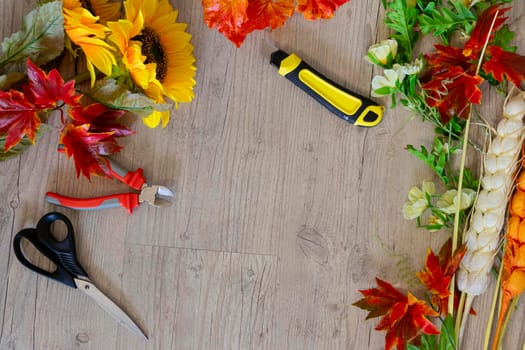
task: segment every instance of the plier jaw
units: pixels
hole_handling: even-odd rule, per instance
[[[148,204],[157,207],[166,207],[172,205],[175,194],[171,190],[164,186],[156,185],[151,185],[144,184],[139,195],[139,203],[147,202]]]

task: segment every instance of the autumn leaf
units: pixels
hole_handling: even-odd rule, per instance
[[[105,156],[120,151],[121,147],[117,143],[116,138],[131,135],[134,131],[116,122],[126,111],[110,109],[99,103],[94,103],[85,107],[79,106],[70,109],[69,112],[72,122],[65,126],[62,132],[60,141],[64,146],[65,153],[69,157],[73,157],[78,177],[81,173],[89,179],[91,174],[100,175],[104,175],[111,177]]]
[[[502,4],[497,4],[485,9],[479,16],[476,25],[473,30],[469,39],[463,49],[465,56],[479,56],[479,54],[486,42],[490,42],[494,36],[496,31],[504,24],[507,19],[504,15],[511,8],[500,8]]]
[[[459,48],[437,44],[435,45],[436,51],[430,54],[425,55],[426,62],[432,74],[438,74],[448,70],[448,68],[456,66],[461,67],[466,72],[474,72],[476,68],[475,61],[477,58],[475,55],[465,56],[463,50]]]
[[[104,156],[117,152],[122,148],[118,145],[112,132],[93,132],[90,128],[90,124],[84,124],[76,125],[69,123],[63,128],[60,139],[60,143],[64,145],[65,152],[68,158],[73,157],[77,174],[77,178],[81,173],[89,179],[91,174],[100,175],[111,177],[108,161]]]
[[[466,251],[466,246],[461,247],[452,257],[451,254],[452,241],[448,240],[442,247],[438,256],[429,248],[425,260],[425,269],[415,274],[426,288],[428,292],[432,294],[432,304],[438,308],[445,317],[448,313],[448,300],[450,293],[449,289],[451,280],[457,269]]]
[[[258,0],[249,2],[247,9],[247,13],[249,20],[245,26],[251,30],[262,29],[269,27],[273,29],[277,28],[283,25],[288,18],[293,14],[294,8],[294,0]]]
[[[370,311],[367,318],[384,316],[379,322],[375,329],[387,331],[385,345],[385,350],[389,350],[394,348],[401,349],[405,349],[407,344],[417,338],[421,333],[426,334],[440,334],[439,329],[426,317],[437,317],[440,315],[433,310],[424,301],[416,299],[409,291],[406,297],[389,283],[376,278],[378,288],[374,288],[358,291],[365,297],[352,305]]]
[[[505,77],[515,85],[518,89],[522,89],[524,87],[525,79],[525,56],[503,50],[499,47],[495,46],[490,46],[487,53],[490,55],[490,59],[483,64],[483,69],[486,73],[490,73],[497,81],[502,82]]]
[[[374,288],[358,291],[365,297],[352,305],[370,311],[366,318],[369,319],[385,315],[390,311],[395,304],[403,301],[407,298],[394,287],[390,284],[376,277],[378,288]]]
[[[204,22],[211,28],[216,27],[218,31],[224,35],[238,47],[240,46],[247,34],[245,27],[245,23],[248,19],[247,9],[249,1],[247,0],[202,0],[202,4],[204,9]]]
[[[269,27],[274,29],[283,25],[288,18],[292,16],[294,10],[303,14],[305,18],[310,20],[331,18],[338,7],[350,0],[298,0],[296,5],[296,0],[202,0],[204,12],[204,21],[211,28],[216,28],[239,48],[247,35],[253,31]]]
[[[422,85],[422,88],[428,92],[427,102],[429,106],[438,108],[441,118],[442,123],[445,124],[455,116],[465,119],[467,119],[470,111],[471,103],[477,104],[481,103],[482,93],[479,86],[484,80],[479,76],[474,76],[467,74],[460,66],[454,66],[441,73],[433,76],[432,80]]]
[[[338,7],[350,0],[299,0],[295,11],[302,13],[304,17],[309,20],[324,19],[328,19],[333,17],[334,13]]]
[[[15,90],[8,91],[0,91],[0,134],[7,135],[6,138],[3,151],[5,152],[15,145],[25,136],[34,144],[37,131],[41,124],[41,120],[38,115],[40,109],[30,102],[23,93]]]
[[[48,109],[56,107],[58,101],[62,101],[67,104],[73,106],[78,105],[81,97],[75,90],[75,81],[73,80],[65,83],[59,72],[55,69],[52,70],[47,74],[28,59],[27,62],[27,74],[29,82],[25,89],[25,92],[35,105],[39,106],[42,109]]]
[[[125,114],[125,111],[120,110],[110,109],[99,103],[94,103],[85,107],[79,106],[70,109],[69,113],[71,117],[75,122],[75,124],[90,124],[90,132],[99,132],[97,133],[111,132],[114,137],[121,137],[128,136],[134,133],[134,131],[116,122],[121,116]]]

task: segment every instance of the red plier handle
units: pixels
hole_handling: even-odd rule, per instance
[[[91,198],[77,198],[65,196],[52,192],[47,192],[44,199],[49,203],[77,210],[94,210],[118,207],[123,207],[131,214],[135,208],[139,205],[139,194],[135,193],[127,193],[110,195]]]
[[[134,209],[140,204],[139,193],[126,193],[103,196],[91,198],[77,198],[65,196],[52,192],[47,192],[44,199],[49,203],[78,210],[93,210],[119,207],[123,207],[131,214]],[[144,186],[146,181],[143,175],[143,169],[139,168],[134,171],[129,171],[109,157],[107,157],[109,164],[109,169],[112,176],[132,188],[140,191]],[[63,153],[63,147],[59,146],[58,151]]]

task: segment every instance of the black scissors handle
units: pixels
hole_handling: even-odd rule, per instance
[[[74,236],[74,231],[71,223],[65,215],[56,212],[52,212],[45,215],[39,220],[36,229],[25,229],[19,232],[15,237],[13,243],[15,254],[22,264],[33,271],[74,288],[77,288],[73,278],[81,278],[88,279],[87,274],[77,260],[76,255]],[[51,272],[44,270],[30,262],[23,253],[21,246],[21,242],[22,238],[26,238],[39,251],[56,265],[56,270]],[[53,235],[51,225],[56,221],[63,221],[67,228],[67,235],[64,240],[58,241]]]
[[[19,261],[26,267],[31,270],[44,276],[62,283],[74,288],[76,288],[76,285],[70,273],[61,266],[55,254],[46,247],[38,238],[36,229],[24,229],[14,236],[13,244],[14,252]],[[27,239],[38,251],[54,263],[56,267],[54,271],[47,271],[30,262],[24,254],[21,246],[23,238]]]
[[[56,255],[61,265],[75,277],[85,278],[89,277],[77,260],[75,244],[74,231],[72,224],[66,216],[57,212],[52,212],[43,216],[39,221],[37,225],[37,235],[40,241],[50,250]],[[52,224],[57,221],[61,221],[67,226],[67,234],[64,240],[59,241],[53,236],[52,227]]]

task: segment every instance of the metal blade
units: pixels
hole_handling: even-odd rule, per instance
[[[145,334],[133,320],[117,305],[103,293],[91,282],[86,280],[80,279],[74,279],[74,280],[79,290],[83,292],[93,299],[100,306],[122,325],[128,328],[132,332],[136,334],[146,340],[148,340],[148,338]]]

